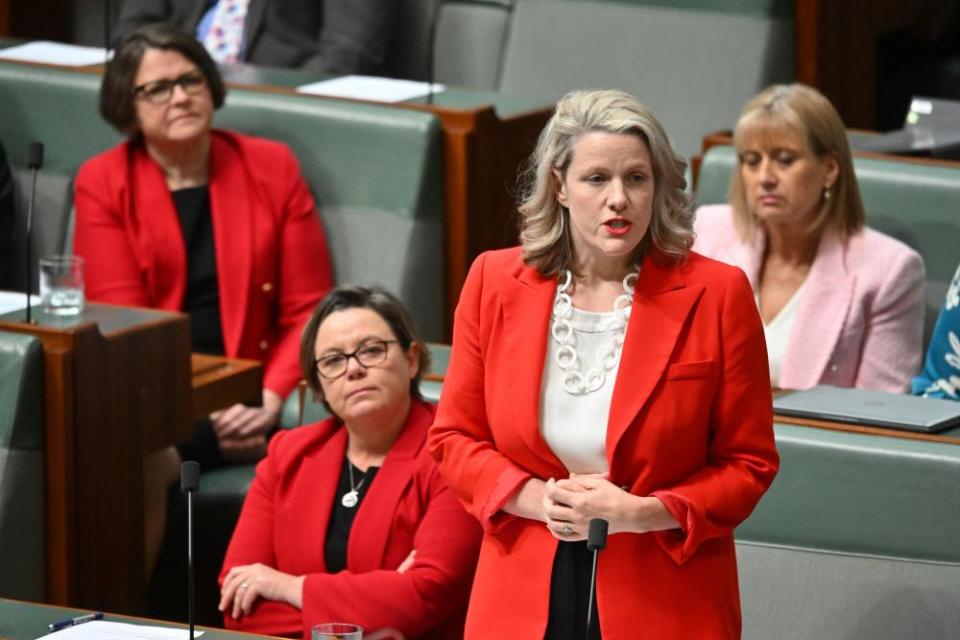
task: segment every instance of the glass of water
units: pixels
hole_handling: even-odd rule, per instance
[[[51,255],[39,260],[39,270],[40,291],[44,313],[63,316],[80,314],[84,307],[83,258],[72,255]]]
[[[324,623],[312,627],[312,632],[311,636],[312,640],[362,640],[363,634],[363,628],[357,625],[345,623]]]

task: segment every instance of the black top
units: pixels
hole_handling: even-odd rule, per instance
[[[187,258],[187,285],[183,309],[190,316],[192,347],[193,351],[214,354],[224,354],[224,347],[219,302],[216,257],[208,186],[204,185],[172,191],[172,195],[183,235]]]
[[[345,569],[347,562],[347,546],[354,518],[367,491],[372,483],[379,468],[372,466],[365,472],[361,471],[345,458],[342,467],[326,537],[324,550],[327,573],[336,573]],[[347,466],[352,467],[354,486],[357,490],[358,500],[356,505],[350,508],[343,506],[341,500],[351,489],[350,476]]]

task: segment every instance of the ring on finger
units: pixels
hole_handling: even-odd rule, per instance
[[[245,582],[244,582],[239,585],[240,590],[241,589],[246,589],[248,588],[248,584]]]
[[[562,535],[567,536],[571,535],[573,531],[569,524],[565,524],[561,530]]]

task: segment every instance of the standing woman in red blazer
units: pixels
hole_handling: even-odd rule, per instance
[[[456,312],[452,356],[429,445],[446,479],[485,530],[467,618],[466,638],[585,638],[591,561],[584,543],[590,518],[607,519],[611,536],[599,562],[597,607],[589,637],[616,640],[643,638],[739,638],[741,625],[733,528],[749,515],[779,467],[772,431],[772,406],[762,329],[748,282],[741,271],[692,253],[691,215],[680,161],[655,117],[631,95],[613,91],[573,92],[561,100],[538,142],[522,206],[521,247],[482,254],[472,266]]]
[[[313,201],[291,150],[278,142],[212,129],[213,112],[223,104],[226,90],[213,61],[202,45],[191,36],[166,26],[147,26],[132,33],[120,44],[107,68],[100,93],[101,116],[130,139],[86,162],[77,174],[75,252],[85,259],[87,296],[92,301],[184,311],[190,315],[193,350],[265,361],[264,387],[260,406],[233,405],[195,426],[193,439],[179,447],[181,457],[199,460],[203,466],[262,457],[269,432],[277,424],[283,400],[300,378],[297,353],[300,330],[313,308],[332,284],[329,256]],[[164,482],[175,478],[179,457],[170,450],[148,460],[148,486],[160,491],[147,505],[162,504]],[[162,511],[150,510],[159,521],[148,527],[148,548],[160,544],[152,538],[162,529]]]

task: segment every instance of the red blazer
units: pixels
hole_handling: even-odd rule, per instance
[[[670,267],[646,258],[637,285],[608,420],[606,446],[610,480],[637,495],[658,497],[682,526],[682,530],[611,536],[599,564],[597,608],[604,640],[634,640],[638,638],[740,638],[740,615],[733,528],[747,517],[772,480],[779,463],[772,432],[772,403],[763,333],[750,287],[741,271],[692,253],[681,267]],[[546,626],[552,563],[557,543],[543,524],[498,511],[527,478],[564,478],[569,474],[540,435],[538,424],[542,374],[556,284],[522,263],[518,248],[481,254],[472,267],[456,310],[452,355],[429,445],[445,478],[485,529],[467,620],[466,638],[542,639]]]
[[[324,622],[348,621],[370,631],[387,626],[399,629],[408,638],[462,639],[463,615],[479,548],[480,528],[448,488],[425,448],[426,431],[433,418],[433,405],[414,400],[405,427],[388,454],[359,507],[348,539],[347,570],[333,575],[325,572],[324,543],[347,444],[346,431],[332,418],[317,424],[278,433],[270,442],[268,456],[259,464],[224,561],[220,582],[231,567],[260,562],[294,575],[305,575],[302,612],[279,602],[259,600],[252,615],[238,620],[225,616],[227,628],[310,639],[310,626]],[[413,567],[401,575],[395,570],[414,548],[417,552]]]
[[[332,285],[330,258],[312,199],[293,153],[282,143],[223,131],[212,132],[209,184],[217,265],[224,346],[228,356],[265,360],[264,386],[285,397],[301,377],[298,356],[300,330],[319,300]],[[74,252],[85,259],[86,297],[94,301],[181,311],[186,287],[187,264],[186,252],[174,203],[161,170],[139,142],[125,142],[85,162],[76,178]]]

